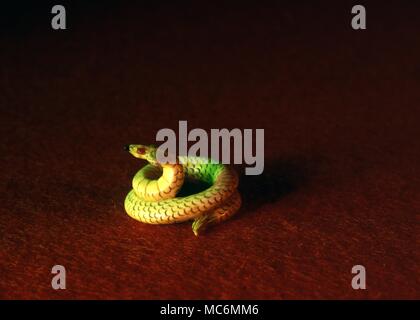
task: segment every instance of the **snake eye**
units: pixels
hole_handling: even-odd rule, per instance
[[[141,155],[144,155],[146,153],[146,149],[143,147],[139,148],[137,148],[137,153]]]

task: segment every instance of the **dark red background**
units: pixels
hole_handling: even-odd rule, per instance
[[[420,206],[420,107],[420,7],[409,1],[366,2],[368,30],[355,32],[350,27],[352,1],[283,3],[197,4],[190,2],[175,5],[169,1],[149,4],[67,4],[68,31],[54,31],[50,28],[51,6],[22,6],[1,10],[0,89],[1,120],[0,167],[0,298],[95,298],[188,299],[227,298],[247,299],[310,298],[419,298],[418,213]],[[153,143],[159,128],[177,128],[178,120],[188,120],[189,128],[265,128],[265,170],[263,176],[241,176],[240,189],[244,202],[239,215],[196,239],[189,224],[154,226],[138,223],[124,213],[123,202],[133,176],[142,164],[121,150],[125,143]],[[57,292],[50,287],[52,265],[63,264],[67,270],[67,290]],[[367,270],[367,291],[356,291],[351,288],[352,265],[363,264]]]

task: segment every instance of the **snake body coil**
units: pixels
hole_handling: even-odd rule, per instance
[[[194,234],[198,235],[199,231],[210,225],[226,220],[237,212],[241,204],[241,198],[237,190],[238,180],[236,172],[222,164],[212,162],[208,159],[196,157],[178,157],[177,163],[159,163],[156,158],[156,150],[155,146],[129,145],[125,147],[134,157],[146,160],[150,163],[136,173],[132,182],[133,189],[127,195],[125,201],[125,209],[130,217],[142,222],[153,224],[168,224],[194,220],[192,227]],[[175,197],[186,179],[202,181],[211,185],[207,189],[198,193],[183,197]]]

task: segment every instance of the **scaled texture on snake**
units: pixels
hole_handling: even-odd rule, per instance
[[[226,220],[237,212],[241,204],[241,198],[237,190],[238,180],[236,172],[225,165],[211,161],[207,158],[178,156],[176,163],[160,163],[156,157],[156,147],[134,144],[126,145],[126,150],[135,157],[150,162],[136,173],[132,181],[132,189],[125,198],[125,209],[129,216],[141,222],[153,224],[169,224],[193,220],[192,229],[196,236],[209,225],[215,224]],[[194,194],[182,197],[176,197],[186,179],[202,181],[210,185],[207,189]]]

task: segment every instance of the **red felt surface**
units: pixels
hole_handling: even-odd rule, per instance
[[[419,298],[418,213],[420,209],[420,121],[419,9],[413,2],[368,2],[368,29],[359,33],[350,29],[350,2],[323,2],[316,4],[283,4],[203,5],[162,3],[158,5],[104,5],[101,9],[76,7],[68,11],[68,31],[54,32],[49,26],[49,11],[35,19],[29,29],[21,22],[8,32],[2,28],[0,83],[1,124],[0,129],[0,298],[76,298],[197,299],[220,298],[247,299],[346,298]],[[127,143],[153,143],[157,130],[167,127],[177,129],[178,120],[188,120],[189,128],[265,128],[265,170],[262,176],[244,176],[240,166],[243,207],[235,218],[194,238],[190,224],[151,226],[134,221],[124,213],[123,202],[133,176],[142,164],[121,149]],[[51,267],[57,263],[67,267],[67,290],[56,291],[51,288]],[[351,289],[351,268],[360,263],[367,269],[367,291]]]

